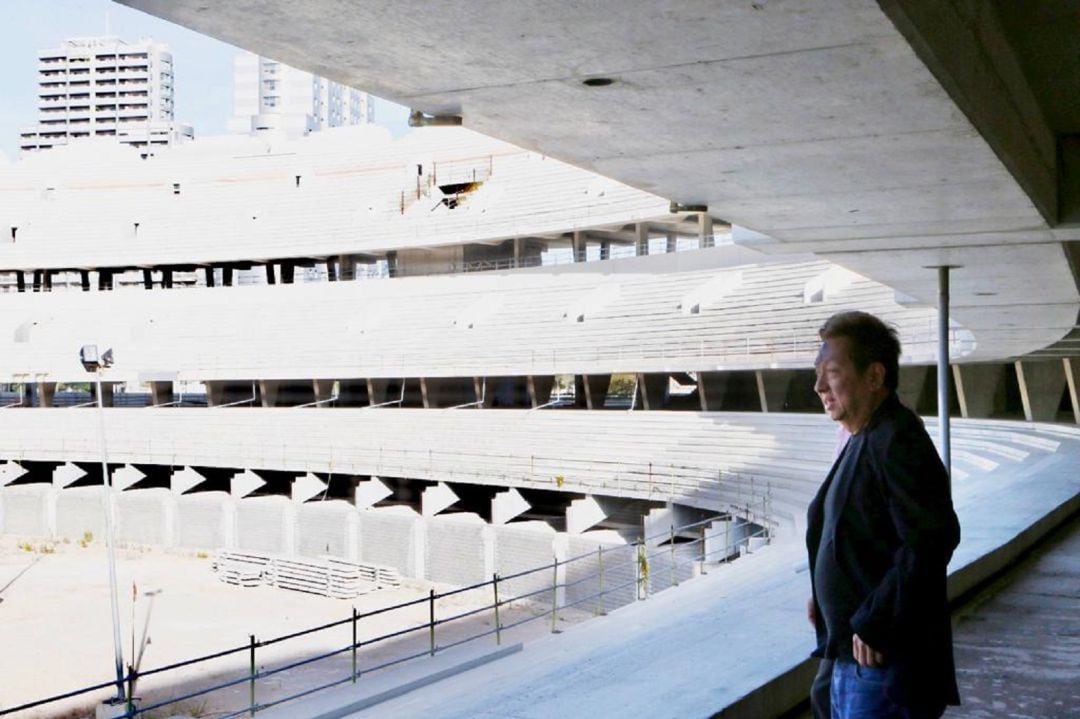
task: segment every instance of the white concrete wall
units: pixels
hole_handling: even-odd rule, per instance
[[[5,534],[47,537],[51,535],[48,517],[49,511],[48,506],[55,491],[51,484],[30,484],[0,488],[0,505],[3,511],[0,528]]]
[[[343,558],[354,556],[355,548],[350,547],[350,520],[355,523],[355,510],[351,504],[343,500],[314,501],[296,507],[296,548],[298,554],[306,556],[330,555]]]
[[[229,546],[232,532],[226,530],[226,521],[232,521],[231,505],[232,501],[228,494],[223,492],[201,492],[177,497],[176,544],[181,547],[201,549],[215,549]]]
[[[293,509],[291,499],[279,496],[247,497],[236,504],[236,548],[273,553],[288,553],[290,541],[287,534]]]
[[[88,487],[70,487],[56,493],[56,533],[57,537],[78,538],[88,531],[92,533],[95,539],[104,540],[105,534],[105,510],[102,498],[103,487],[97,486]]]
[[[397,568],[402,575],[416,578],[418,568],[415,524],[421,519],[417,513],[407,508],[395,507],[367,509],[360,514],[360,530],[361,560]]]
[[[485,540],[486,524],[478,515],[463,513],[443,516],[436,516],[426,520],[425,578],[431,581],[457,585],[467,585],[486,581],[492,578],[486,559]]]

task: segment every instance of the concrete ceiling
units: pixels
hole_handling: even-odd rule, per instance
[[[954,317],[976,333],[978,360],[1017,356],[1045,348],[1076,328],[1080,298],[1063,242],[1080,240],[1080,228],[1064,224],[1074,203],[1065,183],[1070,111],[1045,73],[1059,69],[1047,55],[1076,53],[1069,31],[1043,48],[1022,13],[975,0],[766,0],[599,3],[554,0],[435,3],[417,0],[292,2],[288,0],[117,0],[217,38],[433,114],[460,114],[467,126],[686,204],[707,204],[711,214],[769,236],[754,247],[769,253],[814,252],[926,302],[936,300],[936,274],[929,265],[960,265],[954,272]],[[1044,30],[1062,21],[1037,15]],[[613,80],[609,85],[589,86],[596,77]]]

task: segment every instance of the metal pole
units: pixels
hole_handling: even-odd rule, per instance
[[[252,633],[249,637],[250,680],[249,685],[249,710],[250,716],[254,717],[256,710],[255,696],[256,668],[256,659],[255,657],[256,643],[255,637]]]
[[[558,560],[556,556],[554,560],[553,580],[552,589],[552,632],[557,634],[557,605],[558,597],[557,593],[558,583]]]
[[[671,563],[671,586],[678,586],[676,570],[675,534],[674,526],[670,524],[670,541]]]
[[[113,624],[117,703],[125,702],[123,659],[118,597],[114,535],[114,518],[112,496],[112,488],[107,463],[107,449],[105,420],[100,373],[99,368],[95,376],[100,435],[102,479],[105,509],[106,539],[112,620]]]
[[[598,576],[599,580],[598,601],[598,606],[597,615],[602,616],[606,614],[604,607],[604,592],[603,559],[603,550],[601,546],[598,546],[597,554],[598,558]]]
[[[436,650],[435,639],[435,590],[432,588],[429,592],[429,616],[430,620],[429,625],[430,655],[433,656]]]
[[[937,378],[937,393],[940,439],[942,460],[947,472],[951,477],[951,437],[949,413],[949,383],[950,379],[949,356],[949,305],[950,297],[949,278],[950,265],[942,265],[937,268],[939,288],[938,299]]]
[[[498,574],[494,572],[493,577],[494,605],[495,625],[496,641],[497,645],[501,645],[501,628],[499,610]]]
[[[357,621],[358,615],[355,606],[352,609],[352,648],[351,652],[352,658],[352,682],[355,683],[357,679],[357,650],[358,646],[357,637]]]

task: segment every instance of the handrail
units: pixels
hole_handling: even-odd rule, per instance
[[[730,520],[739,519],[734,511],[677,527],[672,524],[667,532],[651,538],[668,537],[672,545],[651,552],[646,549],[648,537],[631,544],[604,547],[598,545],[597,550],[504,576],[494,575],[492,579],[439,593],[432,590],[428,596],[362,613],[353,612],[346,618],[259,642],[252,635],[250,643],[144,671],[129,668],[126,680],[132,684],[139,679],[247,651],[251,653],[252,668],[249,674],[154,701],[140,708],[129,704],[125,717],[144,717],[159,708],[244,684],[251,685],[251,703],[241,710],[222,712],[222,716],[240,716],[305,696],[317,691],[360,679],[355,660],[360,649],[427,629],[430,634],[430,648],[363,668],[366,674],[493,635],[501,642],[501,634],[529,622],[551,617],[554,632],[558,610],[582,605],[597,599],[599,603],[594,615],[603,616],[603,597],[635,587],[634,600],[646,599],[654,585],[649,563],[661,556],[670,556],[670,580],[665,588],[679,585],[678,570],[718,561],[726,562],[739,555],[742,547],[750,548],[750,539],[763,539],[767,544],[771,536],[768,526],[757,525],[748,516],[742,520],[752,529],[736,539],[729,530],[709,534],[705,526],[725,516]],[[353,670],[349,675],[264,702],[258,702],[254,694],[257,680],[347,653],[354,654]],[[347,624],[353,624],[354,643],[273,667],[256,670],[255,650]],[[421,604],[430,604],[431,621],[357,641],[355,627],[358,620]],[[435,628],[457,622],[487,611],[495,611],[496,623],[495,629],[483,629],[443,645],[435,643]],[[494,602],[436,620],[434,608],[438,600],[488,587],[494,588]],[[552,600],[542,612],[508,623],[499,622],[498,608],[525,601],[544,594],[551,594]],[[603,557],[622,552],[634,563],[634,578],[604,585]],[[113,680],[7,708],[0,708],[1,716],[88,694],[115,685]],[[553,577],[552,583],[536,590],[500,597],[497,588],[522,577],[538,574]],[[559,579],[559,569],[577,564],[589,558],[597,559],[596,569],[572,580]],[[597,580],[599,591],[559,603],[559,591],[573,588]],[[721,538],[725,539],[721,548],[708,551],[704,545],[707,540]],[[676,537],[701,528],[700,536],[675,544]],[[686,557],[687,549],[701,543],[701,550],[692,560]],[[709,556],[721,552],[722,558],[710,560]]]

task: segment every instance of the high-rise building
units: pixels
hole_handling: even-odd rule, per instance
[[[373,107],[369,94],[249,52],[243,51],[236,56],[234,64],[234,113],[228,124],[228,130],[233,133],[250,133],[275,130],[290,136],[301,135],[331,127],[371,123],[373,119]]]
[[[149,39],[128,43],[114,36],[66,39],[57,47],[38,51],[38,124],[21,131],[20,146],[23,151],[42,150],[83,138],[96,137],[114,137],[121,142],[135,146],[168,145],[193,135],[192,127],[175,124],[174,116],[173,61],[166,45]]]

